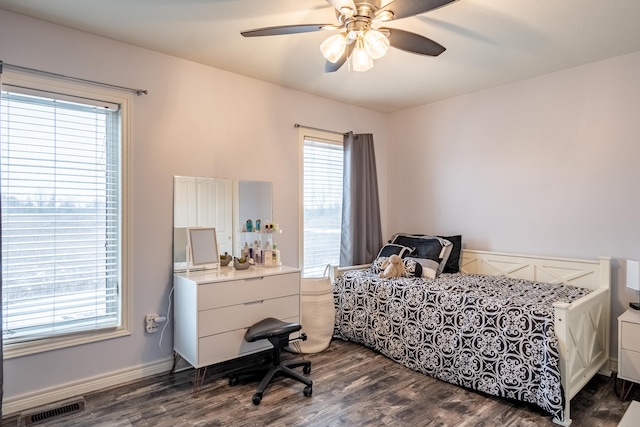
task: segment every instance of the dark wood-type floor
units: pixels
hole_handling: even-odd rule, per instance
[[[229,386],[226,371],[238,366],[238,361],[209,368],[198,398],[192,398],[194,370],[190,369],[173,374],[169,373],[86,395],[86,407],[82,413],[70,414],[38,425],[51,427],[66,426],[155,426],[303,426],[316,427],[339,426],[515,426],[526,427],[553,426],[550,416],[533,406],[492,397],[451,385],[413,371],[357,344],[334,340],[327,351],[305,357],[312,361],[313,396],[303,397],[303,384],[282,377],[268,388],[259,406],[254,406],[251,400],[257,383],[251,381]],[[573,427],[616,426],[632,399],[640,400],[640,386],[633,388],[628,401],[620,401],[614,390],[615,379],[598,375],[572,401]],[[16,425],[16,418],[4,420],[3,426]],[[253,357],[243,359],[240,363],[252,362]],[[288,354],[287,358],[299,356]]]

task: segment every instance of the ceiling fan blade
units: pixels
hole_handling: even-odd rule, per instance
[[[338,62],[334,63],[331,62],[327,60],[325,63],[325,73],[331,73],[336,71],[339,70],[346,61],[346,56],[345,58],[341,58]]]
[[[394,0],[383,8],[381,10],[393,12],[394,19],[401,19],[419,14],[442,7],[457,0]]]
[[[331,61],[326,61],[325,66],[325,73],[330,73],[334,72],[338,70],[345,64],[352,52],[354,48],[354,43],[350,43],[352,44],[348,44],[343,54],[339,60],[335,63],[329,62]]]
[[[326,1],[339,11],[343,8],[347,8],[352,10],[355,11],[356,9],[355,4],[353,0],[326,0]]]
[[[446,50],[442,45],[426,37],[413,33],[397,29],[385,28],[380,28],[379,31],[388,32],[388,38],[391,46],[398,49],[412,53],[431,56],[437,56]]]
[[[277,35],[282,35],[302,33],[312,32],[326,30],[332,30],[341,28],[342,27],[331,24],[306,24],[302,25],[289,25],[268,27],[244,31],[240,33],[245,37],[266,36]]]

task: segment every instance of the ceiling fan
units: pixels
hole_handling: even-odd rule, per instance
[[[240,33],[245,37],[281,35],[332,30],[340,30],[341,32],[331,36],[322,43],[320,49],[326,59],[325,72],[334,72],[341,68],[347,60],[351,58],[351,68],[355,71],[365,71],[373,67],[373,60],[383,57],[390,47],[417,54],[432,56],[439,56],[445,49],[442,45],[426,37],[413,33],[393,28],[375,28],[377,24],[420,14],[443,6],[458,0],[394,0],[382,7],[382,0],[325,0],[336,9],[337,24],[310,24],[275,26],[249,30]]]

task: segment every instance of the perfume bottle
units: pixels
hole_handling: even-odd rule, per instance
[[[253,230],[253,224],[251,219],[248,219],[246,222],[246,231],[248,232],[252,232]]]

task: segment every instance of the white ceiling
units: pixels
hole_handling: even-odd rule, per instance
[[[425,14],[386,23],[387,27],[404,29],[431,38],[448,48],[439,57],[427,57],[392,49],[384,58],[375,61],[374,69],[363,73],[351,72],[346,65],[334,73],[324,74],[325,61],[319,50],[320,43],[332,33],[324,32],[249,38],[241,37],[240,31],[262,27],[295,24],[331,24],[335,22],[335,10],[324,0],[0,0],[0,8],[37,18],[280,85],[382,112],[392,112],[446,98],[640,50],[640,0],[461,0]]]

